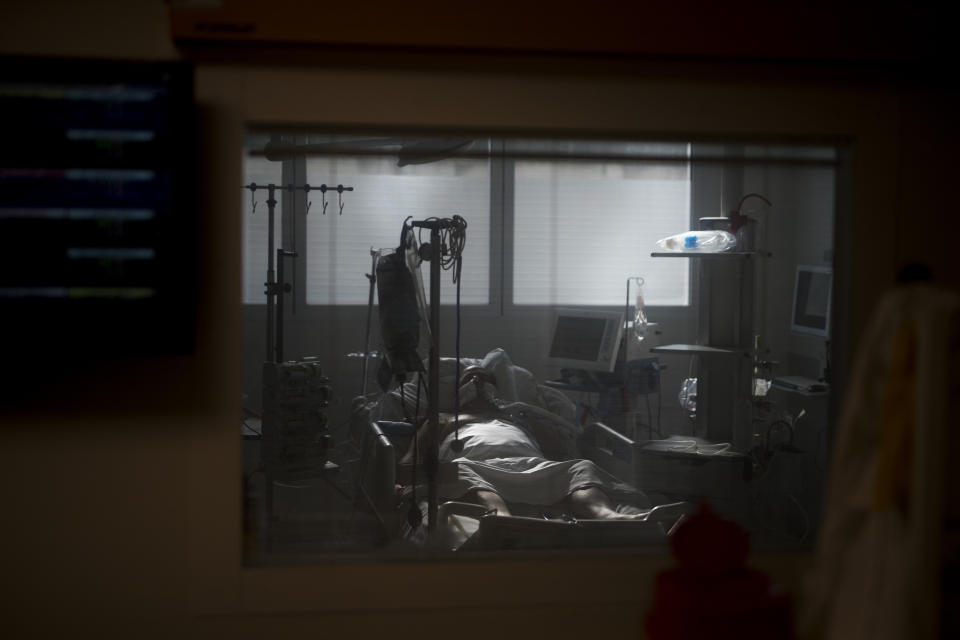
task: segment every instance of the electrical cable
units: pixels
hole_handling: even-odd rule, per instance
[[[653,420],[652,415],[651,402],[649,397],[649,393],[644,393],[647,410],[648,428],[648,438],[652,440],[653,438]]]
[[[794,430],[791,424],[784,420],[774,420],[767,427],[765,435],[765,443],[764,445],[765,453],[769,454],[771,448],[770,444],[771,432],[775,427],[781,428],[785,427],[789,433],[789,440],[787,444],[793,445],[794,439]]]
[[[660,438],[663,438],[662,424],[661,421],[662,399],[662,374],[659,365],[657,367],[657,381],[658,393],[657,416],[657,433]]]
[[[455,407],[455,437],[452,446],[457,454],[462,450],[462,446],[459,440],[460,404],[459,384],[461,369],[461,280],[460,275],[462,256],[458,255],[456,259],[457,263],[454,273],[454,280],[456,284],[456,335],[455,340],[456,362]]]
[[[401,381],[399,385],[400,399],[401,407],[403,412],[403,416],[405,421],[409,421],[409,416],[405,396],[405,384]],[[419,400],[419,397],[416,399]],[[418,391],[419,394],[419,388]]]
[[[389,531],[386,524],[370,496],[365,487],[364,481],[367,465],[369,461],[369,444],[373,438],[368,431],[368,435],[364,438],[361,447],[358,472],[356,485],[360,495],[366,503],[382,528],[385,539],[389,537]],[[325,476],[322,476],[324,480],[351,502],[353,506],[353,511],[351,515],[351,519],[358,511],[360,502],[355,495],[351,498],[339,487],[333,482]]]
[[[443,270],[453,270],[452,276],[453,282],[459,281],[461,265],[459,261],[466,243],[466,232],[467,224],[464,218],[458,215],[453,215],[449,225],[442,225],[439,231],[441,247],[441,256],[440,265]],[[418,231],[418,243],[422,245],[422,234],[424,227],[421,226]],[[426,221],[442,221],[436,217],[429,217]]]

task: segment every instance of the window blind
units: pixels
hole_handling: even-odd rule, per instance
[[[601,306],[622,305],[625,301],[627,277],[643,276],[646,305],[688,305],[689,266],[686,260],[651,259],[657,239],[690,229],[690,166],[683,162],[656,163],[553,161],[519,161],[515,163],[513,255],[513,303],[519,305],[572,305]]]
[[[490,164],[488,159],[450,159],[419,165],[398,166],[395,157],[308,157],[306,163],[307,182],[312,185],[320,184],[353,186],[355,191],[343,193],[343,215],[338,214],[337,192],[327,192],[328,209],[325,216],[321,215],[320,193],[311,192],[312,206],[307,221],[306,267],[307,271],[306,300],[308,304],[323,305],[366,304],[371,263],[370,249],[395,249],[399,243],[402,224],[409,215],[418,220],[434,217],[446,218],[460,214],[467,222],[467,241],[464,252],[461,300],[462,304],[488,304],[489,298],[490,263]],[[454,304],[456,295],[451,272],[442,271],[441,300],[443,304]],[[423,263],[422,274],[425,288],[429,290],[429,264]],[[422,240],[428,242],[429,232],[424,230]]]

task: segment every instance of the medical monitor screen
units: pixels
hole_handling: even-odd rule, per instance
[[[798,332],[827,337],[829,333],[832,279],[831,269],[824,267],[798,266],[795,285],[792,321],[792,329]]]
[[[591,310],[563,309],[556,312],[553,324],[553,333],[548,353],[548,360],[555,366],[601,371],[609,371],[613,369],[616,354],[622,329],[623,313]]]
[[[589,364],[598,359],[606,328],[606,320],[602,318],[596,318],[565,316],[558,316],[552,344],[549,354],[551,358],[557,358],[573,360],[582,360]]]
[[[195,325],[194,301],[196,221],[194,213],[193,70],[186,63],[4,57],[0,77],[0,248],[0,309],[22,355],[96,359],[104,357],[181,354],[192,351]]]

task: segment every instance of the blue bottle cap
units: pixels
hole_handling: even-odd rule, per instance
[[[697,239],[695,235],[689,235],[684,238],[684,248],[693,248],[697,246]]]

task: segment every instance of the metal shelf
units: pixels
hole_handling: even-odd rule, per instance
[[[763,257],[771,257],[773,254],[758,252],[652,252],[650,257],[661,258],[702,258],[721,259],[744,258],[750,258],[754,256]]]
[[[674,354],[679,355],[730,356],[736,355],[740,352],[737,349],[712,347],[704,345],[690,344],[669,344],[651,348],[651,353]]]

